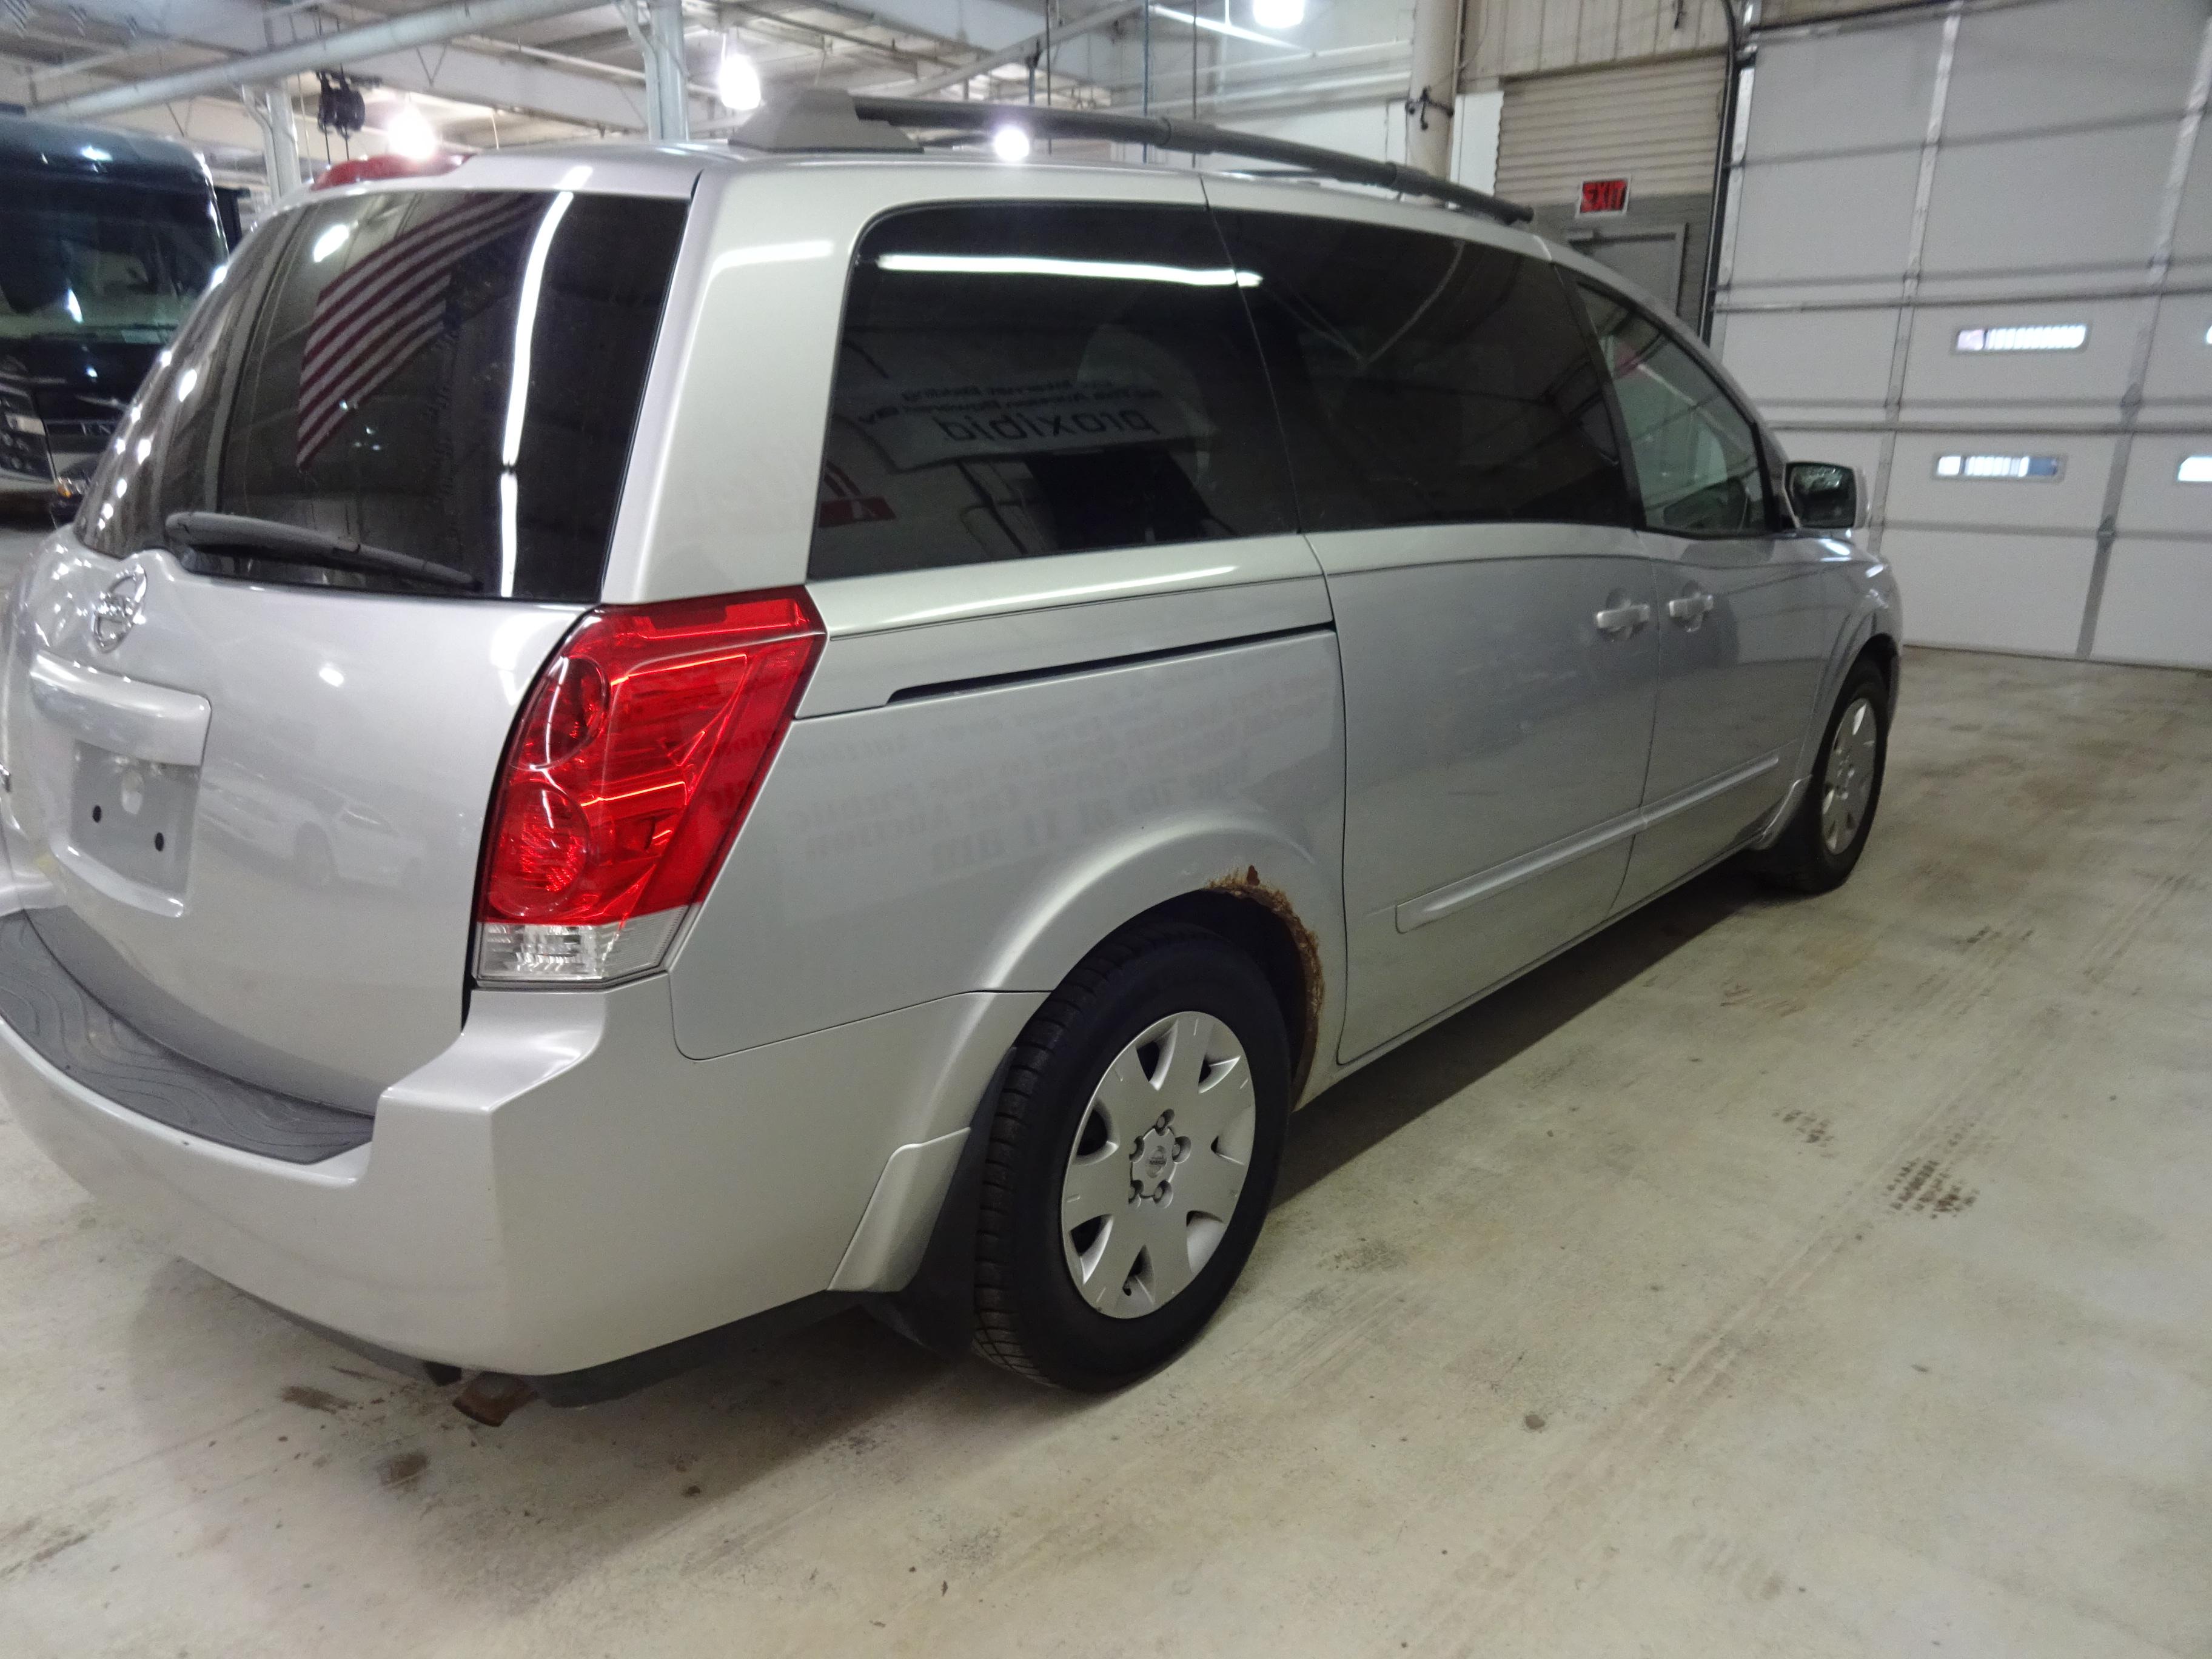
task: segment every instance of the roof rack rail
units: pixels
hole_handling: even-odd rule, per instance
[[[845,93],[833,88],[809,88],[764,107],[729,135],[732,144],[772,151],[884,151],[917,149],[910,131],[988,133],[1006,125],[1017,125],[1033,138],[1081,138],[1136,143],[1194,155],[1216,154],[1283,164],[1305,173],[1432,199],[1512,225],[1533,219],[1532,209],[1401,165],[1177,118],[992,102],[890,98]]]

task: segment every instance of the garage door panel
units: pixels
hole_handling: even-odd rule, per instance
[[[1957,526],[2073,529],[2092,535],[2100,517],[2114,442],[2112,437],[2051,434],[2024,436],[2014,434],[1941,434],[1905,432],[1897,440],[1886,516],[1890,520]],[[2058,457],[2061,474],[2055,479],[1939,477],[1938,459],[1944,455]]]
[[[1916,311],[1905,387],[1905,398],[1913,403],[2027,404],[2118,404],[2126,388],[2137,331],[2148,315],[2150,301],[2116,301],[1992,306],[1926,306]],[[1980,331],[1986,345],[1987,331],[2069,325],[2086,325],[2087,336],[2079,349],[2058,350],[1960,350],[1961,331]]]
[[[1797,430],[1856,429],[1878,430],[1886,417],[1880,404],[1853,404],[1821,401],[1798,403],[1771,398],[1757,398],[1760,414],[1776,428]]]
[[[2110,0],[2100,3],[2011,6],[1968,13],[1964,18],[1946,110],[1945,136],[1965,137],[2083,122],[2166,117],[2167,137],[2185,101],[2206,15],[2202,0],[2126,0],[2126,27],[2115,27]]]
[[[1929,270],[2010,270],[2057,267],[2139,270],[2149,253],[2175,137],[2170,125],[2019,139],[1942,149],[1936,169],[1923,257]]]
[[[1832,283],[1845,277],[1887,283],[1893,289],[1909,250],[1913,185],[1919,165],[1916,153],[1790,161],[1747,167],[1743,176],[1733,280],[1745,285],[1807,276]]]
[[[2071,654],[2075,647],[2094,558],[2094,538],[2024,534],[2008,537],[1948,532],[1891,529],[1882,548],[1894,567],[1905,605],[1907,636],[1917,643],[2051,654]]]
[[[1923,272],[1917,295],[1922,303],[1958,306],[1987,304],[1994,295],[2002,304],[2038,307],[2086,303],[2080,296],[2116,293],[2130,297],[2141,284],[2147,258],[2113,261],[2111,269],[2087,272],[2063,266],[2039,270],[2025,270]]]
[[[1789,40],[1761,46],[1748,129],[1748,149],[1753,154],[1779,156],[1819,155],[1842,146],[1860,150],[1889,147],[1916,152],[1924,138],[1936,69],[1942,49],[1942,26],[1934,22],[1856,34]]]
[[[2212,632],[2212,487],[2177,481],[2184,456],[2212,454],[2212,126],[2184,125],[2191,82],[2212,40],[2206,0],[2019,0],[1838,15],[1807,5],[1765,9],[1724,310],[1731,307],[1723,356],[1755,392],[1793,456],[1843,460],[1888,448],[1873,537],[1899,569],[1913,637],[1936,642],[2074,656],[2083,646],[2094,570],[2120,570],[2109,535],[2100,567],[2097,535],[2120,445],[2133,444],[2116,502],[2118,544],[2138,551],[2115,594],[2096,576],[2103,653],[2188,661],[2171,635]],[[1823,313],[1753,321],[1757,306],[1820,295],[1839,301]],[[1988,330],[2069,325],[2083,329],[2078,347],[2056,338],[1990,342]],[[1944,28],[1956,30],[1940,106],[1933,77]],[[2193,144],[2179,203],[2172,193],[2177,145]],[[1902,315],[1905,352],[1894,363],[1889,344]],[[1978,330],[1980,349],[1959,348],[1964,330]]]
[[[2177,219],[2172,253],[2177,267],[2194,261],[2212,261],[2212,121],[2200,125]],[[2199,271],[2195,276],[2200,281],[2211,273]]]
[[[2109,659],[2212,668],[2212,540],[2163,541],[2119,538],[2113,544],[2091,654]]]
[[[1953,427],[1976,421],[2014,433],[2051,431],[2067,433],[2085,427],[2106,431],[2115,426],[2118,416],[2115,404],[2100,399],[2028,401],[1986,399],[1913,402],[1905,404],[1899,418],[1906,423],[1939,423]],[[2050,453],[2046,441],[2014,436],[1998,441],[1995,448],[2004,453]],[[1990,443],[1977,436],[1971,445],[1978,453],[1990,450]],[[1946,441],[1945,450],[1959,450],[1960,443]]]
[[[2212,404],[2212,294],[2170,295],[2160,307],[2142,392],[2147,404],[2192,401],[2201,405]]]
[[[1762,406],[1808,401],[1820,404],[1858,404],[1879,411],[1886,396],[1888,362],[1897,314],[1893,309],[1737,314],[1730,318],[1728,361],[1730,370]]]
[[[2212,458],[2212,421],[2208,421],[2204,430],[2188,436],[2160,433],[2138,434],[2133,441],[2117,519],[2122,532],[2150,531],[2202,536],[2212,545],[2212,483],[2184,483],[2179,476],[2185,459],[2194,456]],[[2212,630],[2212,611],[2197,618],[2200,624]]]

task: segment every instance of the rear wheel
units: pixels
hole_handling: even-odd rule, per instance
[[[1281,1011],[1259,968],[1215,934],[1179,922],[1139,928],[1093,953],[1032,1019],[1013,1055],[990,1132],[977,1229],[975,1346],[988,1358],[1040,1382],[1098,1392],[1127,1383],[1164,1363],[1193,1340],[1227,1296],[1252,1248],[1271,1196],[1287,1112],[1288,1047]]]
[[[1886,763],[1889,687],[1878,665],[1863,659],[1847,678],[1826,727],[1815,769],[1804,798],[1774,846],[1759,857],[1755,867],[1769,879],[1797,890],[1815,893],[1832,890],[1849,878],[1863,851],[1878,806]]]

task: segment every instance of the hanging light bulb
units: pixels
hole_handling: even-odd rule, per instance
[[[1294,28],[1303,22],[1305,13],[1305,0],[1253,0],[1252,13],[1255,22],[1262,27],[1278,30]]]
[[[760,74],[750,58],[733,44],[732,37],[726,33],[721,40],[721,54],[717,78],[718,100],[726,107],[735,112],[750,112],[759,107],[763,98]]]
[[[401,104],[385,124],[385,135],[391,151],[410,160],[426,160],[438,153],[440,139],[437,131],[423,111],[410,99]]]
[[[1024,161],[1030,155],[1032,147],[1030,137],[1024,129],[1017,125],[1008,124],[999,127],[994,131],[991,141],[993,151],[1002,160],[1012,162]]]

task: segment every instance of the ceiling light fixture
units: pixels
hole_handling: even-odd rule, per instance
[[[438,131],[423,111],[410,99],[402,103],[386,123],[385,134],[389,149],[394,153],[410,160],[427,160],[438,153],[440,142]]]
[[[733,112],[748,112],[758,109],[763,100],[763,87],[758,70],[747,54],[737,46],[732,35],[725,33],[721,40],[721,53],[717,76],[717,94],[720,103]]]

